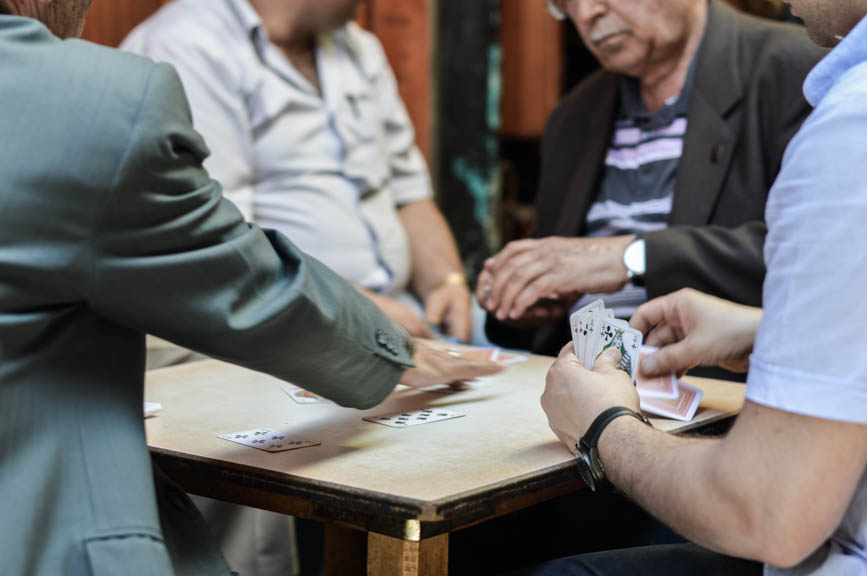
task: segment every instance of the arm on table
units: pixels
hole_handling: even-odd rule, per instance
[[[599,457],[611,482],[652,514],[690,540],[718,552],[781,566],[795,566],[824,542],[838,526],[867,464],[867,426],[800,416],[748,402],[729,434],[722,439],[676,437],[656,430],[632,418],[617,418],[605,428],[598,445]],[[549,372],[542,401],[552,430],[574,452],[575,443],[598,415],[611,406],[623,406],[638,410],[638,396],[628,375],[617,369],[620,354],[610,349],[598,359],[593,371],[583,369],[568,344]]]
[[[412,259],[412,283],[414,290],[423,300],[427,322],[435,325],[444,324],[448,334],[465,341],[469,340],[472,329],[471,308],[471,294],[465,282],[443,282],[447,278],[462,278],[462,267],[456,244],[446,221],[432,200],[424,199],[401,206],[397,211],[409,237]]]
[[[413,125],[399,94],[396,80],[380,44],[374,36],[364,34],[371,66],[378,71],[374,80],[383,122],[390,172],[389,186],[402,223],[409,239],[412,263],[412,289],[423,301],[427,323],[445,326],[447,333],[464,341],[469,339],[472,329],[469,288],[464,284],[443,282],[451,274],[453,279],[464,272],[455,241],[447,223],[433,201],[429,171],[424,158],[416,145]]]
[[[646,509],[685,537],[701,545],[725,554],[752,559],[778,566],[797,565],[823,543],[839,525],[867,462],[867,429],[862,425],[812,418],[768,408],[748,401],[730,433],[723,439],[695,439],[676,437],[654,430],[628,418],[617,419],[604,432],[599,445],[600,458],[611,481]]]
[[[598,446],[600,458],[611,481],[659,519],[698,544],[723,553],[783,566],[796,565],[825,541],[840,522],[867,462],[867,430],[865,426],[792,414],[748,401],[730,433],[724,439],[682,438],[656,431],[630,418],[618,418],[605,429]],[[733,304],[686,289],[669,296],[649,302],[637,310],[631,325],[642,330],[657,325],[656,343],[662,346],[657,363],[671,371],[721,358],[745,368],[761,315],[759,310]],[[638,409],[638,396],[628,375],[616,369],[617,359],[601,357],[593,371],[584,370],[567,345],[549,373],[542,401],[552,429],[571,449],[599,413],[614,405]]]

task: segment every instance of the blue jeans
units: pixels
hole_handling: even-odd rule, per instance
[[[678,544],[640,547],[592,553],[563,558],[511,573],[514,576],[652,576],[660,575],[669,576],[726,576],[735,575],[739,576],[762,575],[763,565],[752,561],[734,558],[712,552],[690,543]]]

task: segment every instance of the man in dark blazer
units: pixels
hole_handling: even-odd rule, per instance
[[[187,496],[158,473],[154,482],[145,438],[142,411],[145,334],[152,333],[192,349],[286,379],[347,406],[368,407],[380,402],[399,381],[414,386],[472,377],[493,367],[453,358],[430,343],[417,342],[351,286],[280,235],[247,223],[201,166],[209,150],[194,129],[179,77],[170,66],[76,40],[60,40],[80,34],[91,0],[0,0],[0,135],[0,421],[0,559],[3,575],[89,574],[95,576],[229,575],[229,568]]]
[[[764,269],[762,253],[766,228],[763,219],[766,196],[779,169],[784,148],[810,110],[801,93],[801,82],[825,52],[814,46],[800,28],[759,19],[738,12],[719,0],[609,0],[605,1],[567,0],[548,3],[570,17],[603,68],[578,85],[552,114],[542,144],[542,173],[536,201],[537,221],[533,239],[514,242],[488,261],[478,283],[478,299],[489,312],[487,327],[489,338],[502,345],[554,355],[570,337],[565,319],[570,308],[601,295],[617,308],[619,298],[629,300],[618,315],[628,316],[640,302],[687,286],[741,303],[760,306]],[[621,126],[626,105],[645,109],[648,116],[665,113],[664,106],[683,107],[685,132],[672,139],[677,152],[658,162],[661,135],[672,135],[671,124],[656,132],[649,131],[639,148],[616,149],[640,126]],[[669,197],[654,197],[655,205],[669,204],[651,215],[622,206],[605,216],[608,199],[627,194],[635,200],[669,185]],[[624,166],[637,157],[640,167],[624,176]]]

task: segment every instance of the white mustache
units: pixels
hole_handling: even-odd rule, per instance
[[[591,31],[590,38],[591,43],[596,44],[611,36],[629,31],[628,27],[618,26],[607,26]]]

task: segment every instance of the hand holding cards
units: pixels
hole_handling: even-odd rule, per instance
[[[614,318],[612,311],[605,309],[603,300],[597,300],[570,315],[570,323],[575,353],[582,365],[587,369],[592,370],[596,360],[602,352],[610,348],[616,348],[621,354],[620,368],[629,374],[634,383],[636,378],[640,351],[643,338],[642,333],[629,327],[626,321]]]
[[[621,352],[621,369],[629,373],[638,391],[642,411],[661,416],[684,421],[690,421],[694,416],[703,394],[701,390],[678,381],[674,374],[651,379],[637,378],[639,361],[642,357],[655,353],[656,348],[642,347],[643,334],[629,327],[626,321],[614,318],[612,311],[605,309],[603,301],[597,300],[572,314],[570,318],[574,350],[582,365],[586,368],[592,370],[597,359],[604,350],[614,347]]]

